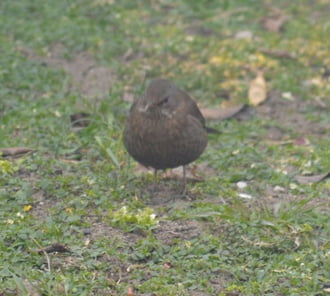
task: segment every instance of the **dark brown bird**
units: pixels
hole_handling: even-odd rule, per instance
[[[205,120],[194,100],[185,92],[180,89],[173,83],[165,79],[156,79],[151,81],[144,95],[135,102],[132,106],[126,124],[124,132],[124,145],[131,156],[143,166],[155,168],[155,177],[158,170],[183,166],[184,192],[186,187],[185,165],[189,164],[198,158],[204,150],[207,144],[207,132],[215,131],[205,126]]]

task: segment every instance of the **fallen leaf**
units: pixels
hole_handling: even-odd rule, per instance
[[[168,262],[167,262],[163,264],[163,269],[168,269],[172,268],[172,264]]]
[[[235,34],[235,39],[246,39],[251,40],[253,37],[253,33],[251,31],[243,30],[245,31],[240,31]]]
[[[282,98],[283,98],[290,101],[294,101],[295,98],[294,97],[291,92],[284,92],[281,94]]]
[[[51,245],[40,249],[36,249],[32,251],[34,252],[39,253],[47,252],[45,253],[60,252],[70,252],[69,248],[59,243],[55,243]]]
[[[293,140],[284,140],[280,141],[276,140],[265,140],[264,143],[271,145],[285,145],[292,144],[293,142]]]
[[[28,212],[32,209],[32,205],[25,205],[23,208],[24,212]]]
[[[65,163],[72,164],[76,164],[80,162],[77,160],[67,159],[61,158],[60,160]]]
[[[298,188],[298,185],[294,183],[290,183],[289,186],[291,190],[294,190]]]
[[[309,140],[303,137],[298,137],[300,138],[295,139],[293,142],[294,145],[301,146],[309,145],[310,144]]]
[[[326,173],[317,175],[303,176],[298,175],[294,177],[297,182],[301,184],[308,184],[317,183],[322,181],[329,177],[330,177],[330,172]]]
[[[249,194],[243,193],[239,193],[239,197],[246,199],[252,199],[253,197]]]
[[[20,156],[24,154],[26,154],[30,152],[35,151],[31,148],[27,147],[11,147],[9,148],[0,148],[0,155],[1,153],[3,157],[12,156]]]
[[[259,51],[265,54],[275,57],[280,58],[291,59],[295,59],[295,55],[287,51],[283,50],[277,50],[263,49],[259,49]]]
[[[273,190],[276,192],[285,192],[285,188],[284,188],[280,186],[276,185]]]
[[[134,291],[132,287],[129,287],[128,290],[127,296],[134,296]]]
[[[284,13],[278,9],[272,11],[272,12],[261,20],[261,23],[264,29],[271,32],[279,32],[283,27],[285,23],[288,19],[288,17],[282,14]]]
[[[250,83],[248,94],[248,96],[249,100],[252,105],[256,106],[260,104],[267,99],[267,85],[262,71],[259,71],[255,79],[253,79]]]
[[[206,119],[221,120],[223,120],[228,119],[233,117],[244,109],[247,106],[244,104],[240,105],[223,108],[200,108],[201,112]]]
[[[85,248],[86,247],[89,246],[91,242],[90,239],[86,239],[84,243]]]

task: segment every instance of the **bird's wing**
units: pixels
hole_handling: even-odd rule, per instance
[[[201,112],[196,103],[191,96],[187,93],[181,90],[179,90],[182,94],[183,99],[184,97],[183,104],[183,105],[186,111],[187,115],[189,115],[193,117],[199,121],[208,133],[220,134],[220,132],[214,128],[208,127],[206,125],[205,119]]]
[[[181,97],[184,99],[182,103],[182,108],[184,108],[186,112],[187,116],[188,114],[190,115],[197,119],[202,125],[204,128],[205,126],[205,120],[196,103],[191,97],[189,94],[181,90],[179,90],[181,93]]]

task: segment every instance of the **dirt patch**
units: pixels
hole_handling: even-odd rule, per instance
[[[20,50],[20,52],[32,61],[45,63],[48,66],[57,68],[61,68],[66,72],[71,75],[73,83],[71,89],[79,92],[84,98],[101,98],[106,96],[114,83],[114,73],[107,67],[99,65],[92,56],[87,52],[80,52],[71,60],[63,59],[64,47],[61,43],[54,43],[49,48],[48,56],[39,56],[31,50],[26,48]]]
[[[43,221],[48,217],[52,215],[51,213],[51,209],[56,207],[56,205],[57,201],[54,199],[50,197],[51,198],[46,198],[44,192],[40,190],[41,191],[38,191],[33,194],[34,200],[34,204],[32,208],[31,214],[38,219],[39,222]]]
[[[275,135],[268,135],[277,139],[281,139],[285,131],[283,130],[295,131],[303,135],[309,134],[316,135],[324,135],[329,127],[317,121],[312,121],[307,119],[305,114],[311,115],[311,114],[318,118],[323,111],[325,113],[330,111],[330,105],[320,106],[318,102],[312,100],[304,101],[297,98],[293,98],[290,100],[281,98],[281,94],[277,91],[274,91],[269,94],[268,100],[263,104],[256,108],[256,114],[260,117],[275,120],[284,127],[276,131],[275,130]],[[270,130],[270,134],[274,134],[274,130]]]
[[[154,230],[154,234],[157,239],[166,245],[172,245],[175,241],[190,240],[196,238],[204,232],[202,225],[200,222],[192,220],[178,220],[176,221],[161,221],[158,227]]]
[[[266,101],[257,107],[248,106],[233,117],[240,121],[248,121],[255,117],[269,120],[270,119],[278,123],[278,126],[269,126],[266,135],[262,135],[269,140],[278,141],[286,138],[290,136],[290,133],[294,132],[303,136],[310,135],[317,135],[321,137],[326,135],[330,128],[328,124],[323,123],[317,118],[321,118],[322,114],[326,114],[330,112],[330,103],[325,101],[311,100],[305,101],[299,98],[292,97],[291,99],[282,98],[281,92],[275,90],[270,92]],[[308,119],[313,117],[313,120]]]
[[[100,238],[112,239],[113,240],[120,242],[122,242],[125,247],[134,247],[137,242],[145,236],[139,233],[131,232],[126,233],[120,229],[118,228],[114,228],[108,224],[103,222],[93,222],[92,224],[91,222],[91,227],[85,230],[86,236],[87,236],[92,240],[96,240]]]
[[[186,28],[185,31],[188,34],[186,35],[194,36],[211,37],[209,36],[215,35],[215,34],[214,30],[211,29],[204,26],[200,24],[195,24]]]

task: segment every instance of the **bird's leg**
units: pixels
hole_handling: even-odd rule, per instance
[[[158,170],[156,169],[154,169],[153,178],[152,190],[151,191],[152,195],[154,195],[156,193],[157,189],[157,174]]]
[[[186,167],[185,165],[181,166],[183,167],[183,186],[182,195],[185,196],[186,194],[186,182],[187,184],[186,179]]]
[[[157,182],[157,169],[154,169],[154,186]]]

